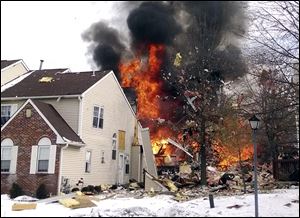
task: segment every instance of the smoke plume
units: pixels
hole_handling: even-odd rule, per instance
[[[144,2],[137,8],[132,11],[129,15],[127,19],[128,28],[130,29],[133,39],[133,44],[138,43],[147,44],[151,43],[171,45],[175,36],[180,32],[180,27],[174,18],[174,10],[170,7],[159,2]]]
[[[218,75],[223,80],[233,80],[246,73],[246,67],[243,61],[239,44],[240,36],[244,35],[247,30],[247,26],[245,13],[246,3],[242,2],[220,1],[192,1],[150,2],[139,2],[134,3],[126,2],[118,3],[119,7],[115,8],[122,8],[123,12],[118,11],[118,20],[122,19],[126,20],[129,31],[130,45],[126,44],[124,39],[127,38],[124,34],[120,34],[117,29],[112,28],[109,24],[101,21],[92,25],[82,36],[84,40],[91,43],[90,52],[96,65],[102,69],[113,69],[118,77],[118,66],[121,60],[127,57],[130,49],[132,54],[151,43],[167,45],[167,52],[166,57],[162,66],[162,76],[168,79],[168,75],[171,71],[174,81],[179,71],[172,65],[176,53],[180,52],[183,58],[183,62],[182,66],[190,75],[197,75],[207,69],[211,74]],[[123,10],[127,10],[125,14]]]
[[[94,24],[86,31],[82,35],[83,40],[91,43],[91,51],[93,59],[97,66],[104,70],[114,70],[117,77],[119,77],[118,70],[118,64],[121,58],[122,53],[124,52],[126,47],[122,41],[122,38],[117,30],[109,26],[105,23],[100,21],[100,22]]]

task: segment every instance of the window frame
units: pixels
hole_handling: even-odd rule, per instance
[[[37,165],[36,172],[39,173],[48,173],[49,169],[50,155],[50,146],[52,145],[38,145],[37,158]],[[48,150],[48,159],[40,159],[41,149],[45,149],[46,147]],[[40,171],[39,167],[40,165],[40,161],[47,161],[47,170],[45,171]]]
[[[85,169],[85,173],[91,173],[91,169],[92,157],[92,151],[90,150],[86,150],[85,155],[85,167],[84,171]],[[89,161],[87,163],[87,153],[90,153],[89,157]]]
[[[48,174],[49,169],[50,157],[50,150],[51,150],[50,146],[52,145],[51,140],[47,137],[43,137],[39,139],[37,152],[36,167],[36,173],[39,174]],[[49,152],[48,159],[40,159],[40,155],[41,151],[39,150],[47,148]],[[45,160],[49,161],[47,163],[47,170],[45,171],[39,171],[40,161],[47,161]]]
[[[1,104],[1,123],[1,127],[9,120],[16,111],[17,105],[18,104]],[[5,116],[2,116],[2,112],[4,111],[2,108],[3,107],[9,107],[9,114]],[[4,123],[2,125],[2,117],[6,117],[4,118],[6,119]]]
[[[12,146],[1,146],[1,173],[10,173],[11,168],[12,154]],[[2,171],[2,166],[5,166],[2,163],[2,161],[9,161],[8,169],[7,169],[4,171]],[[9,150],[10,157],[9,158],[5,158],[4,160],[3,156],[4,152],[3,151],[4,149]]]
[[[116,160],[117,158],[117,133],[114,133],[112,139],[112,160]]]
[[[14,144],[11,138],[6,138],[1,142],[1,174],[10,174],[11,170],[12,156],[12,149],[14,145]],[[2,161],[9,161],[9,166],[8,171],[2,171],[2,165],[3,167]],[[10,150],[9,155],[10,153],[10,158],[8,159],[3,159],[3,156],[2,155],[4,154],[3,150],[5,149],[9,149]],[[5,141],[10,143],[6,143],[4,144]]]
[[[93,128],[96,128],[103,129],[104,125],[104,107],[102,106],[94,105],[93,110],[93,115],[92,124]],[[96,113],[95,109],[98,108],[98,111],[96,117],[95,115],[95,111]],[[97,123],[95,126],[94,122],[94,119],[98,120],[95,122]]]

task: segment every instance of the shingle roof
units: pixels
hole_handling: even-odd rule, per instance
[[[47,119],[60,135],[62,137],[64,137],[72,141],[80,143],[84,143],[81,139],[72,129],[61,116],[55,109],[52,105],[35,100],[32,100],[32,101],[38,108],[41,112]]]
[[[13,86],[7,89],[1,93],[1,98],[10,97],[23,97],[46,96],[74,95],[79,95],[81,94],[111,71],[105,71],[73,72],[69,72],[61,73],[68,69],[46,69],[44,70],[38,70],[34,71],[27,77],[20,82]],[[47,82],[41,82],[42,77]]]
[[[1,60],[1,69],[2,69],[17,62],[21,60],[22,59],[17,59],[19,60]]]

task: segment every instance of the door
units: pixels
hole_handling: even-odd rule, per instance
[[[124,154],[120,153],[119,155],[118,166],[118,184],[123,184],[124,182],[124,169],[125,165],[124,158]]]

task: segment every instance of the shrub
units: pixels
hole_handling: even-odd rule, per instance
[[[49,195],[49,194],[46,188],[45,184],[41,184],[36,191],[36,197],[39,199],[44,199],[48,197]]]
[[[75,192],[79,191],[79,188],[75,187],[76,188],[72,188],[71,192]]]
[[[94,189],[97,194],[101,192],[101,186],[99,185],[100,186],[95,186]]]
[[[81,192],[88,192],[89,191],[88,187],[83,187],[81,190]]]
[[[22,189],[17,183],[13,183],[12,187],[9,191],[10,194],[10,198],[13,198],[23,195],[24,193]]]

